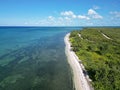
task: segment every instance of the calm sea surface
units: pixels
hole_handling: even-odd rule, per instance
[[[72,75],[65,55],[64,48],[65,48],[64,39],[65,34],[73,30],[77,30],[82,28],[74,27],[0,27],[0,90],[74,90],[73,85],[72,79]]]

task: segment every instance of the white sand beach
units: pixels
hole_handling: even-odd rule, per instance
[[[90,85],[87,80],[84,74],[83,75],[83,70],[84,66],[78,62],[80,61],[79,60],[75,53],[72,51],[71,50],[71,44],[70,46],[71,42],[70,44],[69,39],[70,33],[69,33],[65,36],[64,41],[66,45],[65,52],[67,56],[67,58],[73,72],[73,78],[75,90],[91,90]]]

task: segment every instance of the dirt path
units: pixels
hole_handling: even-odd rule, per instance
[[[107,39],[112,39],[108,37],[108,36],[103,33],[100,33]]]

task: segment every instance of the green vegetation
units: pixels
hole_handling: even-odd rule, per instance
[[[120,90],[120,28],[86,28],[80,31],[72,31],[70,36],[70,40],[72,44],[73,50],[82,61],[89,75],[92,80],[92,83],[95,90]],[[100,33],[103,33],[112,39],[108,39]],[[81,38],[80,36],[81,33]]]

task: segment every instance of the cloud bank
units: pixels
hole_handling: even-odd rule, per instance
[[[51,15],[41,19],[40,20],[35,22],[36,25],[43,26],[102,26],[106,25],[106,27],[109,23],[110,22],[114,22],[110,25],[119,25],[120,23],[118,20],[120,20],[120,12],[116,11],[112,11],[110,12],[108,17],[104,17],[99,13],[96,11],[101,8],[98,7],[96,6],[93,8],[91,8],[86,11],[86,13],[82,14],[80,12],[76,14],[74,11],[70,11],[72,10],[58,12],[57,16],[56,14]],[[25,24],[25,25],[29,25],[29,22],[28,22],[26,23]],[[111,20],[110,18],[111,16]],[[32,24],[31,22],[30,24]]]

